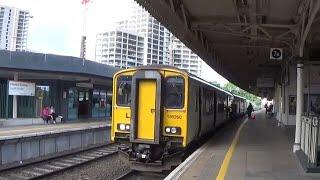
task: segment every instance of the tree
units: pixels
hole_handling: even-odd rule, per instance
[[[258,97],[244,90],[229,82],[223,86],[223,89],[232,93],[236,95],[238,95],[245,98],[246,99],[252,103],[256,106],[261,106],[261,98]]]
[[[210,82],[210,83],[218,87],[221,87],[220,83],[217,82],[217,81],[214,81]]]
[[[239,94],[239,92],[240,88],[239,88],[233,84],[229,82],[223,86],[223,89],[227,91],[231,92],[235,94]]]

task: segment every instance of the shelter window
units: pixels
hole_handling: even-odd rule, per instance
[[[181,77],[170,77],[166,79],[166,88],[165,95],[166,93],[165,100],[165,104],[167,108],[179,109],[183,108],[184,96],[184,79]]]
[[[130,76],[120,76],[117,81],[117,105],[122,106],[130,106],[131,100],[131,95],[132,77]]]

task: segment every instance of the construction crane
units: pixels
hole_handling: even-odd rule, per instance
[[[93,1],[89,0],[82,0],[81,4],[83,5],[83,23],[82,32],[81,41],[80,58],[81,58],[85,59],[86,57],[86,43],[87,39],[86,34],[87,13],[88,9],[88,3]]]

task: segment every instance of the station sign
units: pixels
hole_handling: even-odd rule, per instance
[[[257,78],[257,81],[256,86],[259,88],[270,88],[274,87],[274,79],[272,78]]]
[[[283,52],[282,48],[271,48],[270,51],[270,59],[273,60],[282,60],[283,56]]]
[[[9,95],[24,96],[35,96],[35,83],[26,82],[16,81],[9,81],[8,84],[8,93]]]
[[[80,83],[76,83],[76,87],[88,88],[92,89],[93,88],[93,84],[92,83],[88,83],[82,82]]]

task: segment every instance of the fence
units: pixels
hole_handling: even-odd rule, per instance
[[[319,166],[320,164],[320,159],[319,155],[320,151],[320,142],[319,133],[320,127],[319,125],[320,117],[314,116],[302,116],[301,133],[301,149],[306,156],[308,161],[308,166]]]

